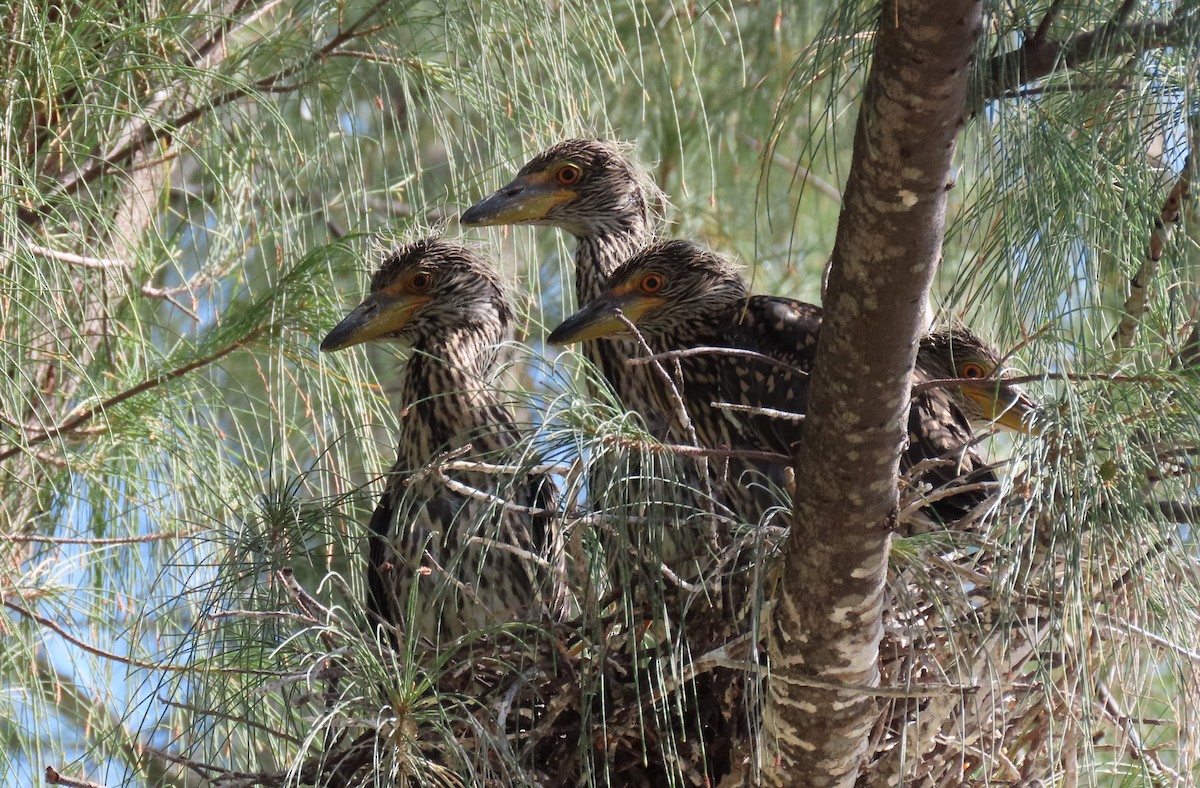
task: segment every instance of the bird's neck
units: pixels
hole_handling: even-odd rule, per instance
[[[406,367],[401,388],[401,410],[400,460],[414,471],[439,454],[472,441],[474,433],[496,417],[496,412],[503,409],[496,392],[487,384],[496,346],[503,338],[496,332],[474,328],[445,333],[414,346]]]
[[[614,214],[605,224],[592,228],[588,234],[577,236],[577,245],[575,258],[576,276],[576,293],[578,305],[582,306],[600,295],[608,278],[618,266],[631,256],[648,240],[650,234],[649,219],[644,210],[638,212],[632,211],[627,214]]]

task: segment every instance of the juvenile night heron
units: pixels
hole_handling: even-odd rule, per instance
[[[1018,384],[1009,382],[998,352],[962,324],[934,329],[922,337],[918,349],[913,381],[916,386],[934,381],[953,379],[981,381],[979,385],[951,385],[917,391],[910,405],[908,432],[909,446],[902,458],[901,472],[909,472],[908,482],[931,488],[931,495],[940,497],[956,485],[995,481],[995,474],[974,447],[974,429],[996,425],[1018,432],[1036,432],[1037,405]],[[963,492],[939,498],[928,507],[943,521],[955,520],[970,511],[985,494]],[[923,459],[942,460],[920,474],[914,466]]]
[[[578,304],[588,303],[600,294],[609,275],[650,237],[651,217],[647,199],[651,183],[613,144],[598,140],[570,139],[554,145],[533,157],[518,173],[515,179],[461,214],[460,223],[467,226],[526,224],[561,228],[576,237],[575,290]],[[606,339],[585,342],[584,353],[601,371],[626,406],[633,409],[650,399],[657,382],[646,369],[627,365],[627,359],[638,354],[633,343]],[[651,417],[650,424],[653,430],[657,420]]]
[[[650,178],[630,161],[615,144],[599,140],[572,139],[555,144],[532,158],[518,173],[515,179],[461,214],[460,223],[471,226],[527,224],[560,228],[576,236],[575,289],[578,305],[589,303],[600,295],[610,274],[651,238],[652,222],[648,200],[657,190]],[[669,401],[668,390],[656,371],[647,366],[627,363],[643,353],[632,340],[607,336],[586,339],[582,344],[583,354],[600,370],[626,408],[641,415],[651,434],[663,441],[688,442],[688,436]],[[729,476],[736,482],[723,490],[722,498],[746,521],[756,524],[777,499],[765,486],[735,483],[743,477],[782,483],[780,470],[760,462],[736,459],[729,462]],[[708,466],[715,474],[716,464]]]
[[[807,388],[822,317],[821,308],[788,298],[750,295],[739,269],[712,253],[684,240],[653,242],[619,267],[612,275],[604,292],[552,332],[549,343],[564,344],[628,332],[617,311],[638,328],[656,353],[711,347],[753,352],[754,356],[702,351],[679,359],[684,385],[682,395],[702,443],[741,449],[765,449],[792,456],[803,422],[786,418],[786,413],[803,414],[807,408]],[[916,394],[909,412],[910,443],[901,461],[905,471],[928,459],[924,481],[938,487],[966,475],[973,482],[995,478],[971,445],[973,434],[969,417],[1023,429],[1035,406],[1018,387],[999,378],[995,386],[930,388]],[[985,378],[992,374],[999,361],[995,353],[962,327],[932,334],[924,339],[918,357],[917,382],[956,377]],[[930,506],[942,520],[955,519],[983,496],[962,494],[939,499]],[[753,412],[711,406],[715,402],[759,409]]]
[[[371,281],[369,294],[322,342],[321,351],[337,351],[366,341],[394,341],[412,348],[399,391],[402,407],[397,459],[371,523],[368,575],[368,610],[379,622],[417,628],[427,637],[455,637],[468,630],[530,616],[535,610],[539,583],[533,567],[517,555],[542,552],[546,531],[543,518],[531,516],[553,499],[552,481],[543,476],[523,476],[507,484],[494,474],[475,471],[438,471],[437,460],[450,452],[458,461],[507,462],[522,437],[502,394],[488,383],[495,363],[497,344],[505,340],[513,315],[496,271],[475,252],[433,236],[389,251]],[[404,611],[416,609],[420,618],[408,621]],[[409,600],[418,577],[419,594]],[[400,534],[391,536],[395,520]]]

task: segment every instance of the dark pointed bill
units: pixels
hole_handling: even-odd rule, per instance
[[[429,300],[428,296],[399,295],[387,290],[382,290],[370,295],[329,332],[320,345],[321,352],[332,352],[356,345],[402,329],[417,308]]]
[[[1035,422],[1040,410],[1040,406],[1017,385],[1005,383],[1000,379],[994,388],[985,388],[963,387],[964,394],[974,399],[981,408],[986,417],[998,424],[1014,431],[1035,434],[1040,431]]]
[[[534,221],[544,218],[553,207],[577,196],[575,192],[550,181],[521,176],[469,208],[460,215],[460,224],[467,226],[487,226],[512,224]]]
[[[628,328],[625,322],[618,317],[618,311],[635,324],[648,310],[658,303],[658,299],[649,298],[635,294],[605,295],[591,302],[559,325],[547,338],[548,344],[563,345],[627,333]]]

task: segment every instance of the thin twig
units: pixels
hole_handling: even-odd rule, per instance
[[[1101,711],[1120,726],[1128,742],[1129,753],[1133,758],[1146,764],[1152,776],[1160,779],[1169,774],[1172,779],[1170,785],[1181,785],[1186,784],[1181,775],[1166,767],[1154,752],[1146,748],[1132,721],[1123,711],[1103,680],[1098,680],[1095,685],[1101,702]]]
[[[699,447],[679,444],[654,444],[654,446],[667,452],[683,456],[716,458],[721,459],[745,459],[766,461],[786,465],[791,464],[791,458],[786,455],[770,451]],[[714,406],[718,406],[722,403],[714,403]]]
[[[755,406],[736,403],[720,402],[711,402],[710,406],[714,408],[763,416],[774,419],[796,423],[802,423],[805,419],[805,414],[798,413],[762,406]]]
[[[761,666],[749,661],[751,633],[745,633],[688,662],[680,675],[666,678],[662,683],[661,687],[652,694],[647,701],[647,705],[656,705],[665,697],[694,679],[698,676],[721,667],[746,672],[761,672]]]
[[[319,625],[321,622],[306,613],[302,614],[288,611],[260,611],[240,609],[210,612],[204,614],[204,618],[213,620],[230,619],[273,620],[285,620],[296,621],[311,626]]]
[[[752,359],[771,364],[795,375],[807,377],[810,373],[784,361],[752,350],[738,348],[711,346],[700,346],[691,348],[654,353],[647,347],[648,356],[627,359],[627,363],[631,365],[641,365],[670,360],[676,360],[701,355],[716,355],[733,356]]]
[[[57,623],[28,609],[6,599],[0,599],[0,604],[54,632],[67,641],[89,653],[114,662],[140,668],[170,672],[201,672],[195,665],[178,665],[167,663],[154,663],[123,656],[100,649],[73,636]],[[280,675],[277,672],[240,668],[204,668],[205,671],[226,674],[272,676]]]
[[[130,262],[107,258],[90,257],[40,246],[31,242],[26,247],[31,253],[47,259],[51,259],[92,270],[118,271],[128,278],[135,266]],[[142,284],[139,291],[147,297],[165,300],[182,311],[195,321],[199,323],[199,317],[195,312],[175,299],[172,291],[153,287],[147,284]]]
[[[1099,618],[1103,620],[1105,626],[1111,631],[1115,633],[1143,638],[1148,642],[1168,650],[1182,657],[1195,664],[1200,665],[1200,653],[1170,641],[1130,622],[1122,620],[1107,614],[1100,614]]]
[[[662,381],[666,384],[668,393],[686,438],[695,446],[699,446],[700,442],[687,410],[686,404],[674,378],[670,375],[658,360],[653,360],[651,366]],[[706,457],[698,457],[699,471],[699,482],[701,486],[702,500],[707,503],[708,513],[715,518],[716,513],[712,506],[713,494],[709,478],[708,465]],[[619,309],[615,311],[616,318],[623,323],[633,336],[643,352],[652,359],[655,354],[645,338],[634,323],[630,320]],[[709,532],[710,546],[716,550],[719,546],[715,526]],[[674,363],[676,376],[682,385],[682,370],[676,357]]]
[[[723,459],[749,459],[784,464],[791,464],[791,458],[779,453],[767,451],[704,447],[646,441],[639,441],[613,436],[603,438],[603,442],[625,446],[634,445],[645,451],[653,453],[668,453],[696,457],[707,457]],[[722,407],[725,403],[711,403],[715,407]]]
[[[126,271],[132,268],[132,264],[125,261],[112,259],[89,257],[45,247],[29,242],[26,246],[29,251],[37,256],[87,268],[94,270],[113,270]]]
[[[666,385],[672,404],[686,437],[695,445],[700,445],[682,396],[672,376],[665,370],[657,356],[647,342],[634,323],[625,316],[622,311],[618,309],[614,312],[618,320],[622,322],[634,337],[645,354],[644,360],[636,359],[629,359],[628,364],[633,365],[640,363],[650,364],[662,382]],[[678,355],[672,355],[672,360],[678,360]],[[675,354],[679,351],[671,351]]]
[[[364,27],[365,23],[376,15],[391,0],[378,0],[354,22],[341,29],[322,46],[312,51],[300,61],[256,82],[221,93],[173,118],[164,119],[154,123],[145,120],[139,129],[131,130],[125,142],[102,156],[98,150],[85,167],[75,170],[56,187],[39,207],[31,211],[22,210],[28,219],[44,216],[52,210],[52,200],[75,193],[98,178],[112,167],[131,159],[157,141],[177,134],[179,130],[219,107],[250,95],[255,91],[274,92],[299,89],[299,83],[280,84],[302,71],[305,67],[322,62],[349,40],[372,34],[384,26]]]
[[[1044,372],[1046,373],[1014,376],[978,378],[949,378],[937,379],[914,384],[912,390],[913,396],[930,389],[957,387],[979,389],[993,389],[1001,385],[1021,385],[1027,383],[1051,381],[1122,383],[1134,384],[1141,383],[1162,384],[1176,379],[1169,375],[1123,375],[1107,373],[1066,373]]]
[[[328,621],[334,618],[333,613],[330,609],[320,603],[305,590],[296,579],[293,571],[289,566],[278,570],[277,574],[285,588],[287,588],[299,608],[312,619],[319,621]]]
[[[174,288],[169,289],[157,288],[147,284],[143,284],[140,289],[140,293],[149,298],[153,298],[166,301],[180,310],[196,323],[201,322],[198,314],[192,309],[188,307],[175,298],[173,292]]]
[[[913,502],[903,509],[898,516],[901,521],[905,521],[917,512],[927,507],[933,503],[965,493],[982,492],[994,493],[998,486],[996,481],[986,481],[959,485],[951,483],[943,485],[931,491],[927,494],[917,494]],[[978,505],[990,507],[994,502],[988,498]]]
[[[466,543],[506,552],[526,562],[536,565],[542,569],[554,573],[560,573],[559,568],[553,566],[550,562],[530,551],[506,541],[477,535],[467,537]]]
[[[527,467],[472,461],[456,460],[442,463],[438,466],[444,471],[461,471],[500,475],[515,475],[519,474],[533,476],[551,474],[565,475],[573,469],[573,465],[565,465],[558,463],[539,464]]]
[[[265,733],[270,737],[284,740],[296,745],[302,744],[303,740],[278,729],[269,727],[246,717],[229,714],[213,709],[205,708],[182,702],[159,694],[158,701],[167,706],[190,712],[199,717],[208,717],[230,721],[242,726],[259,730]]]
[[[106,788],[104,785],[87,780],[70,778],[60,773],[53,766],[46,766],[44,774],[47,784],[68,786],[70,788]]]
[[[437,468],[434,473],[438,481],[451,491],[475,500],[501,507],[507,511],[535,517],[553,515],[553,511],[543,508],[517,504],[494,494],[487,492],[450,478],[441,468]]]
[[[126,537],[101,538],[65,537],[53,537],[22,534],[14,534],[0,533],[0,542],[52,544],[59,545],[107,546],[114,545],[138,544],[169,539],[184,539],[212,529],[198,526],[192,529],[163,533]]]
[[[869,686],[847,684],[819,679],[811,676],[782,676],[777,672],[769,674],[771,681],[779,681],[793,685],[827,690],[843,693],[849,693],[879,697],[907,699],[923,699],[937,697],[960,697],[965,694],[977,693],[980,689],[980,685],[920,684],[914,684],[904,687]],[[750,672],[767,671],[765,667],[753,666]]]

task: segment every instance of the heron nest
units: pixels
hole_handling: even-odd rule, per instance
[[[295,736],[294,762],[287,768],[252,773],[175,757],[217,785],[647,785],[752,785],[769,748],[759,731],[770,669],[764,632],[770,612],[771,565],[788,532],[785,508],[754,527],[737,523],[697,496],[654,490],[643,477],[634,496],[647,496],[639,506],[565,506],[558,522],[574,571],[558,578],[553,594],[567,613],[507,622],[446,642],[396,623],[397,648],[367,631],[361,610],[319,598],[282,571],[292,608],[281,612],[296,628],[277,652],[278,672],[261,691],[278,694],[310,726],[307,736]],[[1143,565],[1119,567],[1110,534],[1065,534],[1070,526],[1019,473],[1009,485],[952,526],[929,521],[921,504],[942,493],[909,483],[892,549],[876,699],[878,712],[860,785],[1024,785],[1079,770],[1080,741],[1169,784],[1175,771],[1147,740],[1149,721],[1133,713],[1134,693],[1120,691],[1097,667],[1109,653],[1128,648],[1137,626],[1119,615],[1120,600],[1138,594],[1139,570],[1162,559],[1162,545],[1121,546],[1120,556],[1141,554]],[[1080,628],[1064,625],[1064,610],[1079,609],[1081,597],[1094,616]],[[1067,547],[1084,553],[1085,573],[1064,571]]]

